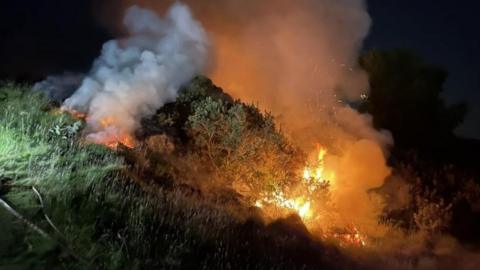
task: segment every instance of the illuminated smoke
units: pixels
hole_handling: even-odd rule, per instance
[[[368,94],[368,81],[366,73],[358,66],[357,61],[363,40],[367,36],[371,23],[364,0],[260,0],[186,0],[195,15],[202,22],[212,38],[213,56],[208,75],[234,97],[257,104],[263,109],[271,110],[277,118],[283,130],[290,134],[295,143],[308,151],[318,142],[331,148],[325,164],[338,171],[337,194],[333,194],[344,217],[367,226],[376,222],[376,215],[382,207],[381,202],[371,201],[367,191],[382,184],[384,179],[389,173],[385,158],[392,140],[388,132],[374,130],[370,116],[360,114],[349,106],[349,102],[359,101],[362,95]],[[157,10],[164,10],[169,1],[139,0],[135,2]],[[125,5],[130,5],[132,0],[124,0]]]
[[[166,103],[174,100],[180,87],[203,70],[206,65],[209,41],[205,32],[200,24],[192,17],[189,8],[183,4],[175,3],[166,13],[165,18],[161,18],[152,11],[134,6],[127,9],[123,22],[127,29],[129,34],[127,38],[108,41],[104,45],[100,56],[95,62],[93,67],[76,92],[64,102],[63,108],[67,110],[86,113],[89,132],[87,139],[93,142],[101,143],[126,134],[132,134],[139,126],[141,118],[152,114]]]
[[[282,0],[267,0],[263,1],[251,0],[206,0],[202,1],[186,0],[192,10],[212,36],[214,49],[212,63],[209,74],[213,81],[235,97],[258,104],[262,108],[270,110],[278,116],[288,131],[303,142],[313,142],[320,139],[328,141],[333,129],[316,132],[319,126],[327,124],[331,127],[339,124],[334,118],[339,108],[344,108],[344,103],[338,104],[339,99],[354,101],[360,99],[361,95],[368,92],[368,82],[366,73],[357,66],[358,53],[370,27],[371,22],[363,0],[302,0],[298,1]],[[370,131],[357,134],[355,130],[347,134],[362,138],[367,133],[371,135],[376,132],[369,124],[358,118],[352,121],[339,121],[343,125],[363,125],[362,129]],[[169,1],[138,0],[134,2],[162,11]],[[379,134],[374,136],[383,146],[392,142],[388,135]],[[125,0],[126,5],[134,1]],[[358,120],[365,123],[352,123]]]

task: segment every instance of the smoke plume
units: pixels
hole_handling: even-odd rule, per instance
[[[383,145],[391,143],[391,138],[383,134],[371,135],[376,133],[369,123],[359,123],[360,119],[352,121],[335,121],[338,110],[347,106],[338,100],[355,101],[368,92],[368,81],[366,73],[357,66],[358,54],[371,22],[363,0],[302,0],[298,1],[280,0],[257,1],[253,0],[207,0],[201,1],[185,0],[212,36],[213,44],[213,59],[209,74],[212,79],[230,94],[240,99],[254,103],[276,114],[283,124],[283,128],[299,139],[299,143],[330,140],[339,136],[339,131],[343,128],[349,129],[347,134],[360,138],[374,139]],[[124,0],[126,4],[138,3],[157,10],[164,10],[170,1]],[[340,128],[330,129],[319,132],[318,127],[327,125],[332,127],[340,124]]]
[[[167,10],[165,18],[161,18],[152,11],[134,6],[127,9],[123,22],[128,31],[128,37],[121,39],[108,41],[104,45],[100,56],[95,62],[91,70],[74,94],[64,102],[63,109],[77,111],[86,114],[89,133],[87,139],[96,142],[101,142],[127,134],[132,134],[138,127],[141,118],[152,114],[166,103],[174,100],[181,85],[187,82],[194,76],[202,71],[206,65],[209,42],[207,36],[200,23],[193,18],[187,6],[177,3]]]
[[[344,216],[369,226],[377,221],[376,217],[383,204],[370,201],[367,191],[381,185],[390,171],[386,164],[385,157],[393,140],[388,132],[374,130],[370,116],[360,114],[348,105],[369,93],[368,76],[357,64],[358,55],[364,39],[368,33],[371,22],[364,0],[268,0],[263,1],[253,0],[184,0],[204,25],[212,39],[213,54],[208,73],[215,83],[221,86],[230,94],[245,101],[254,103],[276,115],[282,129],[287,132],[296,143],[308,152],[314,149],[313,144],[320,143],[328,146],[332,156],[328,163],[338,174],[336,202]],[[172,1],[124,0],[125,5],[138,4],[161,11]]]

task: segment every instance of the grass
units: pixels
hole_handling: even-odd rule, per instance
[[[304,269],[335,266],[340,255],[335,249],[326,247],[311,238],[298,217],[292,217],[266,226],[255,209],[242,209],[249,214],[242,216],[223,204],[216,204],[201,196],[193,196],[180,190],[151,185],[148,190],[131,179],[132,169],[117,152],[101,146],[85,144],[81,142],[82,123],[58,111],[57,106],[39,94],[31,92],[29,87],[5,83],[0,89],[0,198],[47,235],[43,236],[0,206],[0,269],[237,269]]]
[[[2,239],[2,249],[0,253],[0,264],[7,269],[30,268],[24,258],[28,256],[38,269],[42,269],[41,261],[36,258],[52,254],[57,255],[45,260],[48,264],[45,268],[50,268],[51,260],[57,261],[58,265],[63,265],[62,261],[71,259],[71,255],[62,257],[66,251],[60,246],[73,245],[81,255],[90,249],[86,239],[92,239],[95,230],[87,224],[94,224],[92,216],[87,215],[90,205],[86,204],[77,207],[83,202],[82,196],[88,196],[100,188],[100,184],[113,176],[122,166],[122,160],[106,149],[92,145],[82,145],[77,142],[78,136],[73,128],[78,127],[78,123],[67,115],[51,110],[50,102],[38,94],[30,93],[28,87],[9,84],[2,87],[0,91],[0,177],[2,181],[2,198],[29,219],[35,220],[46,231],[51,230],[41,214],[45,210],[65,233],[61,236],[53,233],[51,237],[42,239],[35,232],[28,229],[3,209],[0,211],[3,221],[1,225],[6,239]],[[36,188],[43,197],[46,208],[42,210],[38,198],[33,191],[32,187]],[[75,207],[82,218],[81,222],[75,221]]]
[[[82,143],[83,122],[74,119],[58,110],[58,106],[38,93],[32,93],[29,86],[10,84],[0,85],[0,199],[26,219],[22,220],[0,206],[0,270],[43,269],[357,269],[359,263],[366,269],[369,265],[382,268],[377,262],[390,260],[412,266],[417,263],[411,258],[382,257],[367,252],[369,259],[361,262],[318,240],[308,232],[297,215],[266,224],[258,210],[242,203],[223,180],[231,173],[253,181],[279,183],[288,178],[289,167],[299,162],[291,158],[297,155],[274,126],[272,120],[253,106],[248,106],[225,95],[208,80],[199,78],[186,87],[176,103],[168,104],[160,111],[155,120],[147,120],[143,127],[146,139],[138,149],[116,152],[102,146]],[[438,220],[440,213],[452,220],[453,235],[464,241],[479,238],[477,233],[479,212],[471,206],[479,204],[480,188],[473,180],[466,183],[464,176],[450,169],[442,170],[435,166],[428,170],[423,166],[413,171],[397,168],[395,174],[412,182],[409,192],[423,200],[413,200],[401,209],[394,209],[385,216],[386,222],[394,222],[407,231],[420,230],[418,224],[430,224],[421,221]],[[191,129],[196,123],[212,128],[217,139],[207,147],[198,141],[204,131],[200,129]],[[196,178],[192,168],[199,167],[204,170],[199,164],[217,166],[215,177]],[[161,150],[168,149],[164,140],[167,136],[180,154],[166,157]],[[210,156],[205,154],[205,149],[217,151],[213,157],[224,157],[212,165]],[[221,140],[237,132],[239,140]],[[219,107],[221,112],[214,118],[202,116],[214,114]],[[231,131],[223,127],[237,127],[240,123],[242,128]],[[215,184],[209,191],[198,187]],[[260,191],[266,187],[252,185],[253,189]],[[208,106],[197,107],[203,99]],[[202,112],[211,105],[214,111]],[[240,105],[244,114],[237,110]]]

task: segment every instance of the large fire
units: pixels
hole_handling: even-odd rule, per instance
[[[271,207],[289,212],[294,212],[298,214],[308,228],[312,228],[318,225],[317,221],[327,218],[321,215],[318,205],[321,203],[318,197],[318,193],[327,190],[335,190],[335,172],[328,170],[325,166],[325,161],[328,151],[325,147],[318,145],[314,161],[306,164],[299,176],[301,180],[297,189],[303,191],[303,195],[289,196],[282,191],[277,191],[265,194],[255,202],[255,206],[265,210]],[[340,246],[355,246],[362,247],[366,246],[366,236],[360,233],[357,227],[353,224],[341,229],[333,227],[323,228],[324,232],[321,236],[326,239],[332,239],[339,243]]]

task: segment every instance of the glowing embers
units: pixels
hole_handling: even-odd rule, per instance
[[[341,229],[332,229],[327,233],[324,234],[324,238],[328,240],[333,240],[337,242],[340,246],[345,247],[351,246],[356,247],[367,247],[367,236],[362,234],[354,224],[353,224]]]

